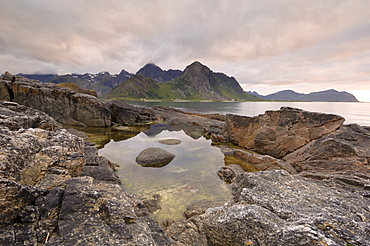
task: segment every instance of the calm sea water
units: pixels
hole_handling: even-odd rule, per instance
[[[357,123],[358,125],[370,126],[370,103],[342,102],[129,102],[127,103],[147,107],[151,107],[155,105],[165,106],[178,108],[185,111],[191,112],[206,113],[235,114],[247,116],[256,116],[263,113],[267,110],[278,110],[281,106],[286,106],[303,109],[309,111],[336,114],[342,116],[346,119],[345,124]]]

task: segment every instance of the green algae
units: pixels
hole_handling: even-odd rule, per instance
[[[146,130],[150,127],[145,125],[143,126],[122,126],[104,127],[106,128],[98,127],[72,127],[75,129],[84,132],[87,136],[87,140],[95,145],[96,148],[100,149],[104,147],[108,143],[112,140],[117,142],[131,138],[137,136],[141,132]]]

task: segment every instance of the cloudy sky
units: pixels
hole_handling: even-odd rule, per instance
[[[286,89],[292,89],[298,92],[305,93],[329,89],[344,90],[353,93],[359,100],[370,101],[370,0],[167,0],[15,0],[0,0],[0,73],[7,70],[12,73],[79,73],[107,71],[113,74],[119,73],[121,69],[134,73],[148,62],[152,62],[164,69],[183,69],[192,62],[197,60],[217,72],[223,72],[236,78],[245,90],[257,91],[261,94],[267,94]]]

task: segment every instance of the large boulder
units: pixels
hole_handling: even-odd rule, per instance
[[[311,171],[325,173],[339,172],[352,173],[357,172],[370,175],[370,132],[367,128],[354,124],[343,126],[338,130],[309,143],[308,144],[285,156],[283,159],[295,167],[298,171],[303,172]]]
[[[261,154],[266,154],[276,158],[280,158],[307,144],[307,143],[333,131],[340,127],[344,121],[343,117],[335,115],[311,112],[288,107],[283,107],[277,111],[266,111],[265,114],[254,117],[249,117],[234,115],[227,115],[226,119],[225,134],[228,140],[244,148],[255,151]]]
[[[140,165],[144,167],[162,167],[166,165],[172,161],[175,157],[175,155],[158,147],[152,147],[145,149],[139,153],[139,154],[136,158],[136,162]]]
[[[235,178],[232,187],[233,199],[223,206],[211,208],[201,215],[194,216],[183,222],[169,224],[166,230],[169,236],[187,245],[231,245],[235,246],[248,245],[356,245],[367,245],[370,239],[369,226],[370,217],[369,194],[364,190],[351,191],[344,189],[329,181],[323,182],[302,177],[298,175],[291,175],[282,170],[274,170],[252,173],[242,173]]]

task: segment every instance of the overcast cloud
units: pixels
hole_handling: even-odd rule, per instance
[[[245,90],[256,90],[263,95],[285,89],[292,89],[298,92],[306,92],[330,89],[344,90],[352,92],[363,101],[370,88],[370,0],[212,0],[88,0],[39,0],[35,1],[23,0],[0,0],[0,71],[8,71],[12,73],[78,73],[108,71],[112,73],[119,73],[121,69],[134,73],[148,62],[152,62],[164,69],[183,69],[193,61],[198,60],[212,69],[235,77],[242,85]]]

